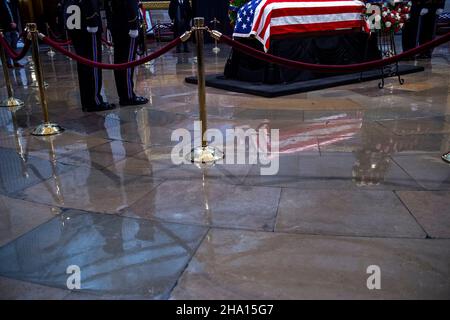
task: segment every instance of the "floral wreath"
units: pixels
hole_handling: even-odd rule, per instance
[[[234,26],[237,18],[237,14],[240,8],[247,3],[251,1],[252,0],[230,0],[228,14],[230,21],[231,25]]]
[[[380,16],[375,17],[376,22],[380,22],[381,31],[386,33],[393,32],[395,33],[401,31],[404,25],[410,18],[410,13],[412,4],[411,1],[406,3],[401,1],[395,0],[390,0],[392,1],[382,2],[380,10],[381,8]],[[367,16],[371,15],[375,12],[367,12]],[[369,3],[367,6],[370,11]]]

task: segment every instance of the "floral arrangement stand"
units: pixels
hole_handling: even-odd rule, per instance
[[[392,0],[380,3],[372,3],[367,5],[368,10],[367,14],[370,15],[374,13],[370,8],[371,5],[376,5],[381,9],[379,17],[376,18],[372,27],[374,27],[374,32],[377,38],[378,46],[382,58],[388,58],[397,54],[395,39],[395,34],[402,30],[404,25],[410,19],[411,2],[400,1],[396,0]],[[400,85],[403,85],[405,81],[399,74],[399,65],[397,61],[396,63],[381,68],[381,80],[378,86],[380,89],[384,88],[386,77],[397,77]]]
[[[378,42],[378,46],[382,56],[382,58],[388,58],[397,54],[396,44],[395,43],[394,32],[385,32],[381,30],[377,32]],[[398,71],[399,71],[399,63],[395,62],[394,64],[388,65],[384,67],[380,68],[381,74],[381,80],[378,85],[380,89],[384,88],[385,82],[385,78],[390,77],[397,77],[400,85],[403,85],[405,81],[400,75]]]

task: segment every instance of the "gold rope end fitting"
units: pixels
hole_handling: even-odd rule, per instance
[[[181,34],[180,39],[183,41],[181,42],[185,42],[189,40],[192,34],[192,30],[188,31],[186,31],[182,36]]]
[[[34,23],[27,23],[27,25],[26,25],[29,32],[37,32],[37,25]]]
[[[216,30],[211,30],[209,31],[211,36],[212,37],[216,40],[220,40],[221,36],[222,38],[222,33]]]

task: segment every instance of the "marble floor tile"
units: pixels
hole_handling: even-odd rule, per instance
[[[450,238],[450,191],[423,191],[419,192],[407,191],[399,191],[398,194],[401,199],[431,238]]]
[[[260,166],[255,164],[243,183],[247,185],[270,186],[289,187],[305,189],[364,189],[387,190],[397,190],[401,189],[416,190],[421,187],[410,177],[385,153],[368,153],[364,150],[354,153],[336,152],[324,153],[320,156],[309,155],[285,156],[280,157],[279,162],[279,172],[274,175],[260,176]]]
[[[273,230],[280,193],[280,188],[274,188],[239,186],[212,182],[207,179],[203,180],[180,181],[173,180],[162,183],[151,193],[145,196],[124,212],[125,215],[183,223],[188,223],[212,226],[228,227],[248,229]]]
[[[208,165],[201,165],[188,163],[186,164],[174,164],[171,158],[171,148],[161,148],[156,147],[147,149],[142,152],[115,163],[107,168],[119,174],[146,175],[159,179],[184,180],[196,179],[201,180],[206,178],[232,184],[242,184],[245,178],[251,169],[252,165],[225,164],[227,163]]]
[[[29,202],[18,199],[11,198],[0,195],[0,246],[1,246],[22,235],[54,217],[60,213],[60,209],[36,203]]]
[[[128,207],[156,187],[161,182],[147,176],[142,176],[118,175],[107,170],[99,170],[87,167],[80,167],[65,174],[60,175],[38,184],[23,191],[24,199],[51,205],[97,212],[112,213],[117,213],[121,210]]]
[[[57,174],[61,174],[74,169],[75,167],[69,165],[53,162],[35,157],[17,153],[16,150],[7,148],[0,148],[0,193],[12,195],[16,194],[28,187],[44,181]]]
[[[140,144],[126,142],[118,140],[114,140],[94,147],[73,153],[60,159],[59,162],[77,166],[85,166],[100,169],[110,166],[117,162],[125,159],[143,151],[146,147]]]
[[[67,130],[81,134],[88,135],[94,132],[102,130],[106,130],[110,128],[115,127],[120,125],[122,120],[120,117],[117,117],[113,114],[108,114],[107,116],[103,116],[99,114],[93,113],[87,115],[85,114],[76,120],[78,121],[73,121],[73,119],[67,119],[57,123]]]
[[[131,142],[138,143],[147,146],[171,146],[176,144],[178,142],[171,141],[172,129],[161,127],[151,127],[144,123],[139,124],[128,122],[111,128],[107,130],[103,130],[93,133],[90,137]]]
[[[418,184],[429,190],[450,190],[450,166],[441,160],[441,153],[425,153],[423,154],[411,154],[394,156],[393,158],[397,164],[403,168]]]
[[[53,219],[27,234],[0,249],[0,275],[15,279],[62,289],[66,289],[69,276],[66,272],[69,266],[78,266],[80,271],[80,292],[118,296],[125,298],[146,298],[160,299],[167,298],[179,275],[184,268],[206,232],[205,228],[193,226],[161,223],[100,214],[72,211],[66,211],[60,216]]]
[[[384,121],[380,122],[380,124],[388,129],[393,131],[395,134],[402,135],[427,134],[446,134],[450,133],[450,125],[442,118],[432,118],[428,119],[406,120]]]
[[[425,238],[426,235],[421,228],[393,192],[389,191],[356,191],[334,190],[310,190],[282,189],[275,231],[311,234],[347,235],[356,236]]]
[[[60,300],[65,298],[71,292],[67,290],[40,285],[16,280],[3,277],[0,277],[0,299],[3,300]]]
[[[104,139],[87,136],[71,132],[64,132],[58,135],[45,137],[28,136],[24,137],[24,145],[26,146],[27,154],[33,156],[49,160],[60,159],[70,154],[104,144],[109,141]]]
[[[447,299],[450,295],[450,277],[448,265],[450,258],[450,240],[436,240],[388,239],[309,236],[286,234],[212,229],[209,233],[180,279],[171,296],[172,299]],[[368,278],[367,267],[377,264],[381,271],[381,290],[368,290],[367,285]]]

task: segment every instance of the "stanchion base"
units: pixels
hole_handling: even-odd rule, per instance
[[[3,107],[16,108],[24,106],[24,102],[19,99],[13,98],[15,97],[10,97],[0,102],[0,107]]]
[[[448,163],[450,163],[450,152],[446,154],[445,153],[442,157],[442,160]]]
[[[187,155],[187,159],[192,162],[195,163],[212,163],[220,160],[224,158],[224,153],[218,149],[210,146],[206,146],[208,147],[197,147],[192,150],[190,154]]]
[[[217,54],[222,50],[218,47],[215,47],[212,49],[213,53]]]
[[[63,128],[57,124],[53,123],[43,123],[34,129],[31,134],[35,136],[49,136],[59,134],[63,132],[65,128]]]

